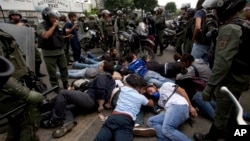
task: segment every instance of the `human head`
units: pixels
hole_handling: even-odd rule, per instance
[[[135,89],[140,93],[144,93],[146,91],[141,89],[145,89],[147,85],[146,81],[138,75],[136,74],[128,74],[128,75],[124,77],[124,82],[125,84],[130,86]]]
[[[191,55],[187,53],[184,53],[181,58],[181,62],[183,63],[186,68],[190,66],[191,66],[192,62],[193,64],[194,59],[195,58]]]
[[[115,48],[111,48],[110,51],[110,56],[112,57],[116,57],[117,55],[117,49]]]
[[[126,57],[126,61],[129,63],[133,62],[132,61],[137,59],[136,55],[133,53],[131,52],[127,54]]]
[[[68,15],[68,17],[71,22],[75,22],[77,20],[77,16],[76,13],[72,12],[69,12]]]
[[[164,10],[162,7],[158,7],[156,10],[156,15],[162,15]]]
[[[246,0],[205,0],[205,2],[201,5],[205,8],[216,9],[217,17],[218,15],[219,20],[223,22],[227,20],[234,15],[241,11],[242,11],[246,4]]]
[[[192,18],[194,17],[195,13],[195,9],[191,8],[188,8],[187,11],[187,17]]]
[[[61,21],[66,22],[67,20],[67,18],[63,13],[59,19],[59,21]]]
[[[93,15],[89,15],[88,19],[89,17],[89,20],[94,20],[95,18],[95,16]]]
[[[51,25],[53,23],[60,18],[61,15],[60,14],[57,10],[55,10],[50,7],[47,7],[43,9],[41,13],[42,13],[42,17],[44,21],[45,19],[45,21],[50,23]]]
[[[122,16],[123,14],[124,13],[120,10],[119,10],[115,13],[117,13],[117,16]]]
[[[17,10],[10,10],[8,13],[9,20],[13,23],[16,24],[20,22],[22,18],[22,17],[21,13]]]
[[[147,88],[146,91],[148,94],[152,96],[156,91],[157,93],[157,88],[154,84],[150,84]]]
[[[102,12],[102,16],[105,18],[108,18],[110,14],[111,13],[107,10],[103,10]]]
[[[103,63],[99,66],[99,70],[104,72],[109,73],[112,75],[114,71],[114,64],[115,66],[114,62],[110,61],[111,62],[103,61]]]
[[[184,15],[188,15],[186,13],[188,8],[190,8],[190,3],[183,3],[181,6],[181,15],[186,16]]]
[[[78,21],[84,21],[86,17],[85,14],[80,14],[78,18]]]

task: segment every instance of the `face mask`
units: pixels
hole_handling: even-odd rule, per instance
[[[159,92],[154,92],[152,96],[157,99],[159,99],[160,95]]]

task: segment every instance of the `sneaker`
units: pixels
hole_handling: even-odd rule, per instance
[[[139,127],[141,125],[137,123],[133,126],[135,127]]]
[[[156,132],[154,128],[136,128],[136,126],[133,130],[133,134],[136,136],[145,137],[152,137],[156,135]]]

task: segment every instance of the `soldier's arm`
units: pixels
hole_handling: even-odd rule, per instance
[[[46,39],[50,38],[53,34],[53,33],[56,28],[58,24],[53,24],[52,28],[51,26],[47,31],[42,24],[39,24],[37,30],[38,36],[41,36],[41,38]]]
[[[240,41],[240,38],[242,34],[241,27],[238,25],[230,24],[221,28],[221,29],[218,36],[216,47],[214,65],[212,71],[212,73],[208,81],[208,85],[215,86],[219,84],[225,77],[229,71],[231,67],[232,62],[236,54],[238,53]],[[241,69],[243,68],[238,68]]]
[[[103,21],[101,19],[99,23],[99,28],[102,36],[104,36],[103,25]]]
[[[161,17],[157,19],[155,23],[156,25],[160,24],[164,22],[165,24],[165,18],[163,17]]]

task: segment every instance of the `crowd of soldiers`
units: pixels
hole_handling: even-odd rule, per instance
[[[76,124],[73,116],[75,108],[81,113],[103,112],[104,108],[109,108],[113,106],[114,110],[105,122],[94,140],[133,140],[133,134],[148,136],[156,136],[158,140],[191,140],[186,135],[179,131],[178,127],[190,117],[197,117],[197,109],[193,107],[195,99],[197,106],[201,111],[204,106],[198,106],[199,102],[211,106],[211,99],[216,103],[216,108],[212,112],[204,110],[210,117],[213,122],[209,132],[205,135],[195,132],[194,137],[197,141],[222,139],[232,140],[232,132],[236,127],[235,107],[229,96],[224,94],[220,90],[221,86],[226,86],[238,99],[244,90],[248,89],[250,77],[250,65],[248,54],[250,50],[248,46],[248,38],[250,34],[249,13],[249,1],[243,0],[228,0],[218,4],[216,0],[198,0],[196,9],[192,9],[189,4],[183,4],[181,8],[181,16],[174,20],[177,39],[176,50],[178,54],[174,55],[175,62],[162,64],[148,58],[139,58],[132,52],[127,54],[125,58],[118,58],[115,47],[116,35],[119,31],[126,30],[127,26],[131,24],[137,26],[140,22],[144,22],[148,29],[149,39],[155,42],[154,54],[158,52],[156,47],[160,46],[159,56],[163,56],[164,32],[166,26],[165,19],[163,15],[164,9],[160,7],[155,7],[155,17],[149,11],[141,21],[137,14],[133,13],[129,19],[121,10],[116,11],[116,16],[112,16],[108,10],[103,10],[100,15],[91,15],[87,17],[83,14],[78,16],[73,12],[63,15],[48,6],[41,11],[43,21],[38,24],[36,30],[37,41],[36,46],[42,49],[43,59],[47,69],[51,86],[59,86],[58,77],[62,82],[63,88],[56,87],[55,92],[59,94],[51,100],[46,101],[41,92],[36,91],[35,87],[28,87],[25,76],[32,73],[25,64],[25,60],[14,37],[0,29],[0,62],[4,67],[0,71],[0,113],[3,114],[23,104],[26,104],[7,116],[8,120],[7,141],[38,141],[37,132],[40,126],[48,128],[60,127],[51,134],[56,138],[61,137],[68,133]],[[105,39],[105,45],[111,50],[101,58],[89,57],[84,57],[81,52],[81,47],[77,32],[86,28],[100,30],[101,38]],[[201,40],[201,27],[207,12],[203,9],[215,9],[220,27],[215,46],[215,52],[213,66],[208,66],[208,51],[212,45]],[[85,63],[90,61],[95,65],[91,71],[92,64],[80,71],[86,75],[88,71],[90,81],[83,81],[84,91],[74,90],[74,86],[70,85],[68,79],[70,75],[67,65],[71,65],[71,62],[78,63]],[[149,128],[144,129],[136,128],[138,116],[142,106],[156,107],[155,114],[147,122]],[[19,26],[29,26],[18,11],[9,10],[9,23]],[[35,74],[39,77],[46,76],[39,71],[42,60],[40,52],[36,49],[35,58]],[[172,71],[174,79],[166,78]],[[69,52],[70,47],[73,53],[73,62]],[[41,116],[40,112],[43,107],[45,111]],[[199,87],[190,83],[199,83]],[[199,77],[199,82],[195,81]]]

